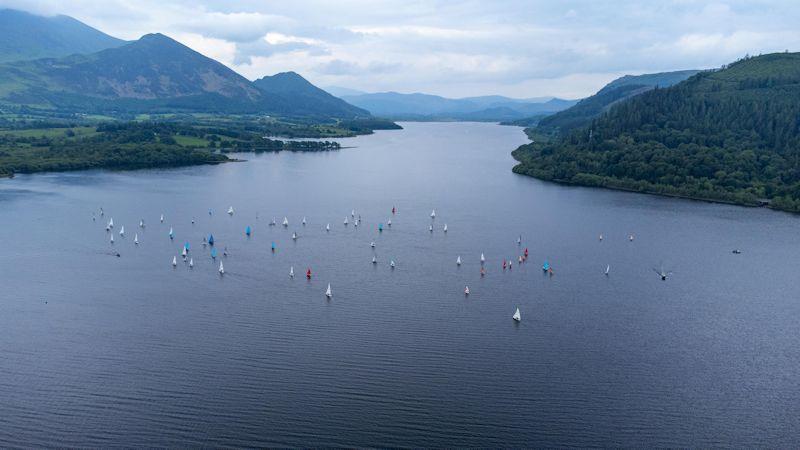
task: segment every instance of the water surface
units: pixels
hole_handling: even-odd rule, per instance
[[[793,447],[800,444],[800,256],[799,217],[772,211],[551,184],[513,174],[510,151],[527,140],[519,128],[470,123],[404,123],[405,128],[341,141],[351,147],[337,152],[240,155],[249,162],[165,170],[41,174],[0,181],[0,357],[0,445],[5,446],[643,446],[743,446]],[[213,232],[220,252],[227,247],[224,278],[201,241]],[[195,267],[170,262],[188,240]],[[502,259],[516,259],[527,246],[529,261],[503,272]],[[662,266],[675,273],[664,282],[652,270]],[[104,226],[110,216],[115,222],[113,247]],[[540,270],[545,259],[555,268],[552,277]],[[481,253],[486,254],[486,277],[479,277]],[[349,213],[355,208],[363,223],[355,228]],[[516,306],[523,312],[521,324],[510,320]],[[333,300],[323,297],[328,282],[333,286]],[[102,205],[107,215],[92,219]]]

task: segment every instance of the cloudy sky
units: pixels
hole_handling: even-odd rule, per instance
[[[568,98],[585,97],[620,75],[673,70],[717,67],[745,55],[787,50],[800,52],[800,4],[798,0],[742,1],[642,0],[638,1],[566,0],[454,0],[450,1],[384,0],[51,0],[0,0],[0,5],[43,14],[67,14],[118,38],[135,39],[148,32],[161,32],[225,64],[250,79],[289,70],[297,71],[319,86],[340,86],[367,91],[425,92],[454,97],[491,94],[525,97],[553,95]]]

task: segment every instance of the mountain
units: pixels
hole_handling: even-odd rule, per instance
[[[125,44],[125,41],[110,36],[79,21],[70,17],[61,15],[50,17],[40,16],[21,11],[10,9],[0,9],[0,63],[12,61],[60,57],[78,53],[91,53]]]
[[[538,114],[548,114],[562,110],[574,104],[576,102],[548,97],[546,101],[540,102],[496,96],[490,96],[453,99],[422,93],[405,94],[394,92],[384,92],[355,95],[347,95],[340,97],[349,103],[369,111],[374,115],[395,119],[426,120],[465,120],[498,121],[512,120]]]
[[[0,104],[65,112],[119,114],[189,112],[230,113],[264,113],[295,117],[326,118],[351,118],[368,114],[324,93],[297,75],[280,75],[272,81],[262,79],[258,85],[251,82],[224,65],[197,52],[162,34],[148,34],[134,42],[86,55],[73,55],[61,58],[48,58],[0,65]]]
[[[566,131],[586,124],[616,103],[648,91],[657,87],[668,87],[680,82],[696,74],[697,70],[680,71],[649,74],[635,76],[627,75],[617,79],[608,84],[595,94],[582,100],[570,108],[564,110],[538,121],[538,126],[545,128],[556,129]]]
[[[776,53],[740,60],[719,70],[701,72],[671,87],[653,89],[617,104],[587,126],[576,128],[552,141],[534,142],[516,149],[514,155],[520,162],[514,171],[544,179],[576,184],[615,188],[752,205],[767,204],[775,208],[800,212],[800,60],[800,53]]]
[[[358,108],[335,96],[317,87],[295,72],[285,72],[270,76],[266,76],[253,82],[254,86],[264,93],[276,97],[283,97],[292,103],[293,107],[305,110],[313,110],[321,114],[336,117],[356,117],[361,116],[366,117],[370,115],[368,111]]]
[[[323,88],[325,91],[337,97],[352,96],[366,94],[367,92],[349,88],[337,86],[328,86]]]

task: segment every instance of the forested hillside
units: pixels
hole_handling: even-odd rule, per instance
[[[578,128],[549,143],[534,142],[519,148],[514,154],[520,162],[514,171],[548,180],[757,205],[763,199],[776,208],[800,212],[800,53],[779,53],[743,59],[720,70],[700,73],[681,83],[666,89],[655,89],[618,104],[587,126]]]

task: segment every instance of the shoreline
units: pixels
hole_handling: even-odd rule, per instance
[[[519,163],[512,168],[512,172],[518,175],[534,178],[538,180],[569,186],[603,189],[665,197],[709,203],[735,206],[751,208],[763,208],[797,215],[798,213],[793,211],[777,208],[769,204],[746,203],[727,200],[687,195],[674,193],[667,193],[648,190],[643,190],[614,186],[600,186],[573,182],[569,180],[563,180],[540,177],[518,170],[524,166],[523,161],[514,154],[516,150],[512,154],[513,159]]]

